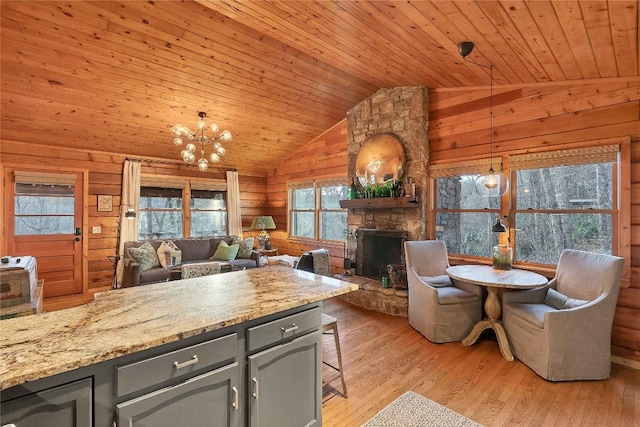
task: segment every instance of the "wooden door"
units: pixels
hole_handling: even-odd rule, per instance
[[[82,243],[83,217],[83,177],[81,172],[69,172],[61,171],[49,172],[17,168],[6,168],[5,177],[5,193],[7,198],[5,224],[6,247],[10,256],[34,256],[37,262],[38,278],[44,280],[44,297],[50,297],[83,293]]]

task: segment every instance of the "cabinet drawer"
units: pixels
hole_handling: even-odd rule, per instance
[[[233,359],[237,356],[237,334],[233,333],[229,335],[174,351],[123,366],[116,367],[116,391],[118,397],[155,385],[164,386],[166,381]]]
[[[321,324],[321,307],[314,307],[306,311],[281,318],[264,324],[249,328],[247,332],[247,345],[248,351],[253,351],[266,346],[275,344],[282,340],[297,336],[314,329],[318,329]]]

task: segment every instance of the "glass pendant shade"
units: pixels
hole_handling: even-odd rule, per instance
[[[505,195],[509,188],[509,183],[507,178],[503,173],[494,171],[492,168],[477,179],[475,185],[476,192],[480,195],[486,197],[499,197]]]
[[[208,162],[205,158],[201,158],[198,162],[198,167],[200,171],[205,172],[207,171],[208,167]]]

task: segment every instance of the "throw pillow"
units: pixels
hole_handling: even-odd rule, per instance
[[[218,261],[231,261],[235,259],[239,249],[239,245],[235,244],[229,245],[223,240],[219,244],[214,254],[210,259]]]
[[[438,288],[441,287],[445,287],[452,286],[452,283],[448,275],[440,275],[436,276],[421,276],[420,279],[431,286]]]
[[[236,236],[233,239],[232,244],[239,244],[239,249],[236,258],[241,259],[250,259],[254,244],[254,237],[249,237],[243,240]]]
[[[545,304],[559,310],[564,309],[568,309],[578,307],[587,303],[588,301],[578,299],[570,298],[552,288],[548,288],[544,303]]]
[[[175,265],[181,263],[181,258],[182,254],[181,250],[177,247],[173,241],[163,241],[157,251],[158,256],[160,264],[163,268],[168,268]]]
[[[129,248],[129,253],[132,258],[138,263],[140,268],[140,272],[146,271],[152,268],[159,267],[160,264],[157,253],[153,246],[148,242],[144,242],[140,247],[136,248]]]

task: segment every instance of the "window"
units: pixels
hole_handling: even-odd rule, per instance
[[[191,237],[206,236],[225,236],[227,232],[226,192],[218,191],[192,190],[191,197]]]
[[[498,236],[490,230],[501,211],[501,199],[482,197],[475,190],[475,183],[481,172],[490,168],[489,163],[484,161],[471,162],[457,163],[453,165],[438,165],[432,167],[431,172],[435,187],[434,230],[436,239],[445,241],[449,253],[485,257],[491,253],[491,248],[497,244]]]
[[[220,180],[197,180],[177,177],[149,176],[141,176],[139,227],[139,240],[187,237],[220,236],[227,235],[227,216],[226,181]]]
[[[617,221],[616,183],[618,146],[600,146],[580,149],[522,155],[511,157],[513,192],[515,196],[514,221],[514,257],[517,261],[544,264],[556,264],[563,249],[568,248],[606,254],[616,253],[613,239]]]
[[[475,193],[474,184],[479,172],[489,168],[480,161],[430,165],[433,200],[433,226],[429,233],[436,239],[445,241],[450,254],[469,256],[488,257],[492,248],[498,241],[499,233],[490,232],[495,220],[506,216],[509,233],[501,237],[514,249],[514,262],[543,265],[556,265],[562,249],[576,249],[605,254],[619,254],[618,240],[620,195],[617,189],[619,173],[618,144],[514,155],[508,157],[510,168],[510,191],[502,198],[483,198]]]
[[[182,189],[171,188],[141,187],[140,191],[139,234],[139,239],[143,240],[163,238],[173,238],[182,237],[183,212],[182,211]]]
[[[76,176],[51,173],[39,173],[16,171],[16,177],[14,205],[15,210],[14,225],[14,235],[74,234],[75,208],[75,194],[74,189]]]
[[[292,184],[289,185],[289,231],[290,237],[330,241],[343,241],[347,224],[347,213],[345,209],[340,208],[339,201],[346,199],[348,189],[343,180],[326,180]]]

